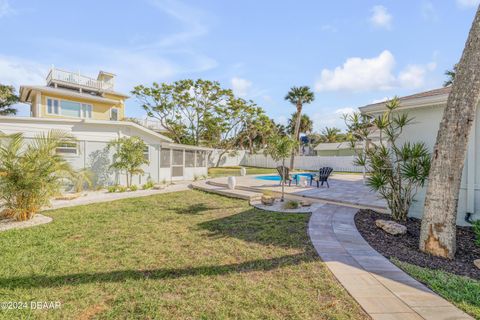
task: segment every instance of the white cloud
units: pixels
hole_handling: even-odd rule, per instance
[[[208,33],[208,29],[204,22],[206,20],[204,12],[192,6],[187,5],[177,0],[150,0],[151,4],[178,21],[182,25],[183,31],[177,32],[163,38],[158,41],[154,41],[147,45],[149,47],[166,47],[186,43],[194,38],[206,35]]]
[[[320,112],[315,113],[311,116],[314,126],[314,132],[320,132],[326,127],[336,127],[342,129],[340,130],[345,130],[346,126],[343,117],[344,114],[351,114],[359,110],[349,107],[343,107],[345,108],[340,108],[333,110],[327,110]]]
[[[8,0],[0,0],[0,18],[8,15],[14,13],[14,11],[10,5]]]
[[[376,89],[389,89],[396,78],[392,74],[395,63],[395,59],[391,51],[385,50],[378,57],[370,58],[357,58],[359,57],[348,58],[344,64],[332,70],[325,69],[321,71],[320,79],[316,81],[315,86],[316,91],[334,91],[339,90],[362,91]]]
[[[45,79],[48,70],[48,66],[40,64],[27,60],[9,56],[0,56],[0,83],[14,86],[18,89],[19,85],[40,85],[45,84]]]
[[[393,18],[391,14],[388,12],[387,8],[381,5],[376,5],[371,9],[372,13],[372,16],[370,17],[370,21],[373,26],[381,28],[390,29]]]
[[[387,101],[391,99],[388,97],[384,97],[379,99],[375,99],[370,103],[374,104]]]
[[[248,94],[252,86],[252,82],[246,79],[241,78],[237,77],[235,77],[231,79],[231,81],[232,89],[235,94],[241,97],[246,97]]]
[[[436,63],[432,62],[426,65],[409,65],[399,74],[398,79],[399,83],[401,87],[410,88],[417,88],[421,87],[425,85],[425,77],[427,72],[435,70],[436,66]]]
[[[390,51],[386,50],[376,57],[370,58],[360,58],[358,57],[348,58],[342,66],[337,67],[333,70],[325,69],[322,70],[319,78],[315,83],[315,91],[351,91],[355,92],[377,90],[388,90],[399,87],[404,88],[418,88],[424,86],[426,76],[429,71],[433,71],[436,67],[436,62],[431,62],[425,65],[409,65],[396,76],[394,70],[396,62],[393,54]]]
[[[456,1],[459,6],[463,8],[473,7],[477,7],[480,3],[480,0],[458,0]]]

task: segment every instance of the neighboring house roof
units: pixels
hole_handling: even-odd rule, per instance
[[[351,149],[351,147],[352,147],[350,142],[342,142],[338,143],[321,143],[317,145],[317,146],[313,149],[317,151],[336,150],[340,150]],[[357,143],[355,147],[356,148],[362,148],[362,145],[358,143]]]
[[[82,99],[104,103],[115,104],[119,102],[118,100],[107,98],[100,96],[94,95],[87,93],[80,93],[79,91],[66,89],[62,88],[57,88],[46,86],[20,86],[20,102],[31,102],[32,98],[32,91],[38,91],[44,94],[55,94],[69,97]],[[106,93],[117,95],[128,98],[128,96],[119,93],[111,92]]]
[[[414,94],[408,96],[400,97],[400,108],[403,109],[421,107],[446,104],[451,88],[449,85],[449,87],[445,87],[427,91]],[[387,101],[371,104],[359,108],[362,113],[372,113],[381,111],[385,110],[385,106]]]
[[[26,117],[0,116],[0,122],[23,122],[27,124],[30,123],[80,123],[97,125],[106,126],[126,126],[135,128],[147,134],[155,137],[161,140],[161,142],[166,142],[170,143],[174,141],[173,140],[163,135],[130,121],[121,121],[101,120],[79,119],[50,118]]]

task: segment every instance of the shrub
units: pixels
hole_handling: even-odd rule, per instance
[[[138,186],[136,185],[131,185],[129,189],[131,190],[129,191],[137,191],[138,190]]]
[[[119,187],[115,185],[113,186],[109,186],[107,189],[109,193],[113,193],[117,191],[117,187]]]
[[[473,229],[476,236],[476,240],[475,242],[477,246],[480,246],[480,220],[478,220],[473,223]]]
[[[62,132],[53,130],[45,134],[37,135],[31,143],[26,143],[22,134],[2,135],[0,143],[0,201],[3,205],[16,220],[24,221],[32,218],[38,210],[49,204],[52,197],[60,193],[62,182],[66,179],[70,180],[75,173],[68,162],[61,156],[56,154],[56,150],[61,144],[73,141],[72,137]]]
[[[129,189],[125,186],[118,186],[117,189],[118,192],[123,193],[121,192],[125,192]]]
[[[300,207],[300,203],[298,201],[290,200],[288,201],[283,205],[284,209],[298,209]]]
[[[142,189],[145,190],[150,189],[154,187],[154,182],[150,180],[149,180],[144,184],[142,185]]]
[[[110,168],[126,172],[126,177],[127,187],[130,187],[134,174],[143,174],[144,172],[141,167],[145,164],[149,164],[149,160],[146,159],[144,155],[145,148],[147,147],[143,140],[138,137],[123,137],[108,143],[108,151],[113,147],[116,151],[113,156],[113,162]]]
[[[355,161],[356,165],[362,166],[371,172],[365,183],[373,190],[377,192],[385,199],[394,219],[399,220],[406,220],[411,205],[414,200],[418,187],[422,187],[428,177],[430,166],[430,154],[425,144],[421,142],[412,143],[408,142],[400,144],[398,140],[405,127],[414,120],[405,113],[401,113],[397,110],[400,105],[398,98],[394,98],[386,104],[387,111],[375,119],[368,116],[355,114],[346,117],[347,124],[352,144],[355,145],[356,140],[363,141],[366,145],[365,151],[360,152],[357,156]],[[379,135],[378,139],[373,139],[370,135],[375,132]]]

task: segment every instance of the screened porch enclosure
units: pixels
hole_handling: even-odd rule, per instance
[[[176,148],[161,148],[160,153],[160,166],[162,179],[169,180],[190,180],[207,174],[207,158],[206,151],[200,150],[192,150]]]

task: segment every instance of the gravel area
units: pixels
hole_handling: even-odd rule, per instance
[[[407,227],[407,234],[394,236],[386,233],[375,225],[375,220],[379,219],[392,220],[391,216],[379,213],[369,210],[360,210],[355,217],[355,222],[358,230],[366,241],[376,250],[388,258],[394,257],[401,261],[432,269],[439,269],[459,275],[466,276],[476,279],[480,279],[480,269],[476,268],[473,262],[476,259],[480,259],[480,247],[475,244],[475,235],[471,227],[457,227],[457,248],[455,259],[450,260],[432,256],[422,252],[418,249],[419,243],[421,220],[414,218],[410,218],[406,221],[400,223]]]
[[[35,216],[31,219],[27,221],[17,221],[14,219],[10,218],[4,219],[0,219],[0,232],[12,229],[19,229],[31,227],[48,223],[54,220],[50,217],[45,216],[41,214],[35,214]]]

